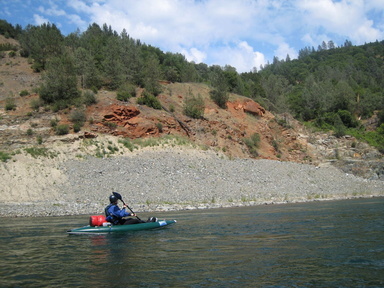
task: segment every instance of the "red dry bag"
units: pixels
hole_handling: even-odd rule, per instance
[[[94,216],[90,216],[89,225],[92,226],[103,226],[103,222],[104,223],[108,222],[106,221],[106,217],[103,215],[96,215]]]

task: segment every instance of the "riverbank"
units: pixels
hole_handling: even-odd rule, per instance
[[[117,191],[136,213],[145,212],[191,209],[200,209],[280,203],[285,203],[384,196],[384,182],[368,180],[344,173],[331,166],[318,166],[269,160],[229,159],[213,151],[205,151],[180,147],[144,149],[120,156],[101,158],[87,156],[82,158],[59,156],[51,158],[37,159],[19,155],[24,158],[3,165],[0,177],[1,183],[9,183],[1,188],[0,199],[0,217],[40,216],[54,216],[88,214],[102,214],[112,191]]]

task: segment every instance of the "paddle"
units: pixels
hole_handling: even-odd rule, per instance
[[[123,201],[122,197],[119,193],[115,192],[112,192],[115,197],[120,200],[121,200],[124,205],[130,210],[132,214],[135,214],[135,212],[133,212],[131,208]],[[137,215],[135,216],[138,220],[142,221]]]

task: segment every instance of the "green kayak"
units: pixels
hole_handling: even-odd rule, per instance
[[[159,220],[155,222],[139,223],[140,224],[119,225],[97,226],[90,226],[90,225],[78,228],[72,229],[67,231],[67,233],[72,234],[102,234],[119,232],[134,231],[147,230],[161,228],[176,223],[176,220]]]

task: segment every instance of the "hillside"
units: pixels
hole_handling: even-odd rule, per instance
[[[96,95],[96,103],[88,106],[75,105],[56,111],[50,106],[35,105],[40,96],[34,93],[41,83],[41,74],[33,72],[27,59],[6,51],[0,61],[0,181],[7,184],[0,187],[0,216],[38,216],[101,213],[110,189],[129,192],[131,204],[140,211],[160,211],[176,209],[198,209],[262,204],[378,196],[382,195],[382,181],[367,181],[359,177],[375,180],[384,180],[381,156],[375,149],[349,136],[337,138],[328,133],[313,132],[305,127],[288,114],[272,114],[252,99],[231,93],[225,109],[219,107],[210,99],[211,86],[201,83],[172,83],[168,81],[159,81],[162,91],[157,97],[164,109],[160,110],[137,104],[137,100],[143,92],[143,88],[136,88],[136,96],[125,102],[116,100],[116,91],[99,90]],[[184,115],[185,99],[191,94],[200,95],[204,101],[204,116],[198,120]],[[87,118],[79,132],[74,132],[73,115],[79,111]],[[69,133],[58,135],[55,128],[59,125],[69,125]],[[253,147],[245,145],[255,135],[260,135],[259,143]],[[0,44],[9,41],[0,35]],[[250,162],[249,158],[268,160]],[[13,110],[6,108],[11,102]]]
[[[247,158],[270,159],[312,164],[317,165],[327,163],[342,163],[338,160],[374,160],[381,157],[377,151],[351,137],[335,138],[330,134],[311,132],[288,114],[274,115],[251,99],[231,93],[225,109],[219,108],[210,98],[210,86],[200,83],[173,83],[166,81],[161,81],[162,91],[157,97],[165,109],[158,110],[136,103],[139,96],[131,98],[126,102],[117,101],[115,91],[99,90],[96,96],[97,103],[87,107],[72,107],[55,112],[45,106],[35,110],[31,107],[33,102],[38,100],[39,96],[32,92],[40,85],[41,74],[33,72],[27,59],[17,55],[13,56],[6,52],[0,62],[1,81],[0,86],[0,151],[7,153],[18,153],[28,147],[53,149],[52,143],[59,142],[71,143],[84,141],[83,139],[96,137],[100,135],[111,135],[123,141],[122,139],[161,139],[154,142],[161,143],[166,136],[179,137],[203,149],[210,149],[222,153],[230,158]],[[56,136],[51,121],[69,125],[72,129],[73,125],[69,119],[74,110],[84,110],[87,120],[79,132],[75,133],[71,129],[68,135]],[[205,108],[203,119],[193,119],[184,115],[185,98],[190,94],[203,96]],[[251,152],[245,141],[256,133],[260,135],[260,141],[256,154]],[[118,154],[111,150],[100,153],[98,146],[98,137],[90,144],[89,153],[104,156]],[[14,102],[15,110],[6,110],[5,105],[10,99]],[[13,46],[17,43],[0,35],[0,44],[12,41]],[[371,173],[362,174],[363,169],[357,169],[354,173],[370,177]],[[28,95],[20,96],[20,91],[28,91]],[[137,88],[138,96],[142,89]],[[126,149],[122,143],[120,149]]]

